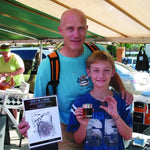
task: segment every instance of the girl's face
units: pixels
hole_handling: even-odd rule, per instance
[[[112,65],[107,61],[98,61],[98,62],[91,64],[90,69],[87,69],[88,76],[92,78],[91,79],[95,88],[95,86],[98,87],[106,87],[106,86],[108,87],[112,77],[113,77],[114,73],[115,73],[115,69],[112,69]]]

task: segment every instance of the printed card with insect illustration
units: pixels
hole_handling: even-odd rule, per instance
[[[58,108],[57,97],[56,95],[52,95],[52,96],[39,97],[30,99],[25,99],[23,100],[24,110],[25,119],[28,123],[29,122],[30,127],[27,133],[28,133],[29,147],[32,148],[37,147],[48,144],[57,142],[62,141],[62,137],[61,126],[60,121]]]

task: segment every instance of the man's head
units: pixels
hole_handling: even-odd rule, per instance
[[[62,14],[61,21],[61,23],[59,27],[59,30],[64,39],[64,46],[66,49],[75,50],[81,50],[83,47],[83,43],[85,42],[86,32],[88,27],[86,23],[87,23],[86,17],[84,13],[81,11],[77,9],[70,9],[66,11]]]
[[[70,9],[64,12],[61,17],[61,25],[62,27],[64,22],[65,24],[65,20],[66,14],[68,17],[68,14],[72,15],[76,15],[82,17],[83,20],[85,25],[87,24],[87,22],[86,15],[81,11],[77,9],[73,8],[71,9]]]

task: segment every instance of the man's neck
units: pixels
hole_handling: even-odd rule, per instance
[[[64,47],[59,51],[61,55],[68,57],[77,57],[81,55],[82,55],[83,51],[83,47],[81,50],[68,50],[68,49]]]

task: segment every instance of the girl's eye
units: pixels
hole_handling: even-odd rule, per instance
[[[105,72],[109,72],[111,70],[105,70]]]
[[[100,70],[96,69],[95,68],[94,72],[98,72]]]

